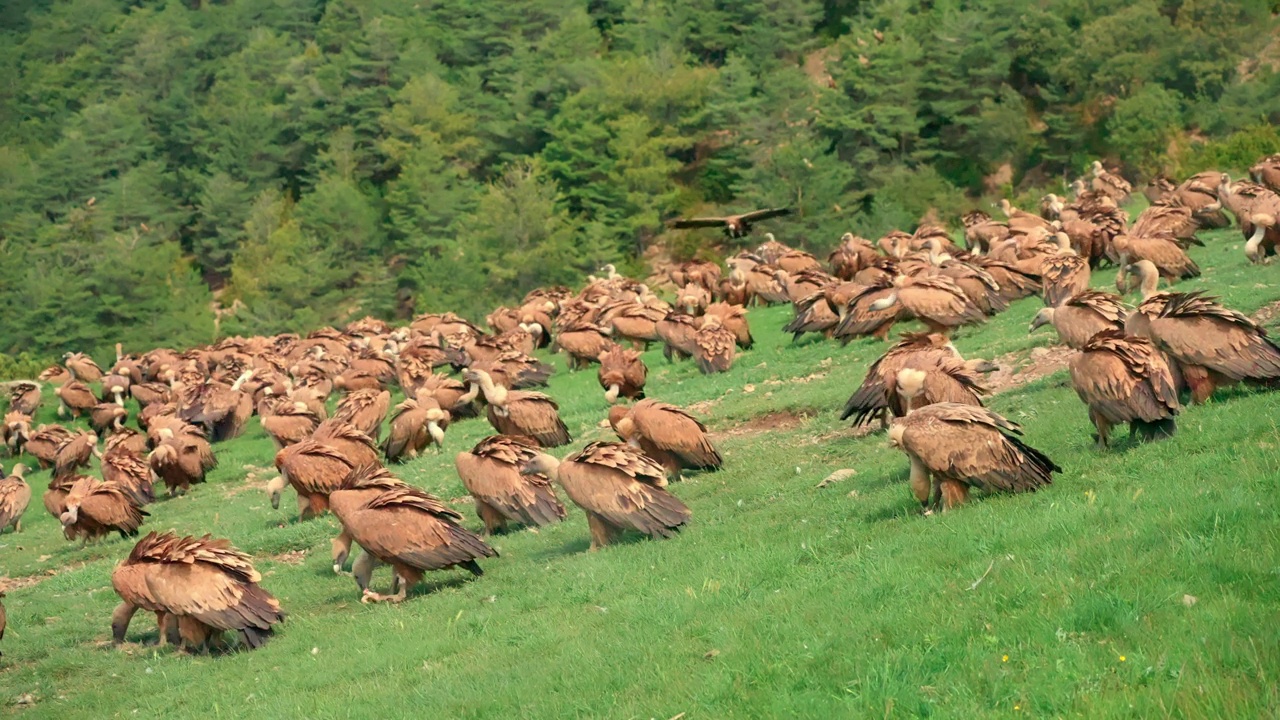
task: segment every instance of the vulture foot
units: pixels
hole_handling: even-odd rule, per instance
[[[374,592],[370,589],[365,590],[360,601],[365,604],[387,602],[397,604],[405,600],[406,593],[402,587],[401,591],[393,595],[386,595]]]

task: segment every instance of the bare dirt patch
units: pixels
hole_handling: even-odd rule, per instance
[[[1275,301],[1261,308],[1253,314],[1253,318],[1259,325],[1267,326],[1271,324],[1280,317],[1280,301]]]
[[[712,439],[758,435],[765,432],[790,430],[800,426],[816,413],[813,411],[803,410],[798,412],[792,411],[777,411],[755,416],[744,422],[734,426],[717,430],[711,433]]]
[[[1007,391],[1067,368],[1069,359],[1076,352],[1067,346],[1034,347],[1028,356],[1022,357],[1020,353],[1012,353],[1001,356],[992,360],[1000,369],[986,375],[981,382],[994,394]]]
[[[294,550],[272,555],[268,557],[272,561],[290,565],[300,565],[305,561],[307,554],[307,550]]]
[[[26,576],[12,577],[0,577],[0,592],[7,593],[32,587],[63,572],[78,569],[87,563],[82,561],[73,563],[60,568],[51,568],[41,573]]]

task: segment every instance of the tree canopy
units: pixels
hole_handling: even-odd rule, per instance
[[[1067,181],[1099,157],[1135,178],[1233,158],[1231,148],[1273,143],[1280,112],[1280,52],[1270,0],[635,0],[63,0],[14,0],[0,15],[0,242],[0,353],[50,355],[68,350],[99,352],[118,341],[137,348],[213,341],[217,333],[294,331],[370,313],[388,318],[448,308],[474,317],[541,284],[570,282],[606,263],[631,264],[656,241],[678,254],[692,254],[721,239],[666,234],[663,221],[681,213],[792,205],[798,213],[779,236],[791,244],[823,249],[848,230],[871,234],[915,223],[926,211],[955,212],[980,194]],[[238,308],[217,327],[213,308]]]

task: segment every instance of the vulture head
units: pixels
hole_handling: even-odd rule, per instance
[[[1104,171],[1101,161],[1094,161],[1092,164],[1092,174],[1094,178],[1098,177],[1102,175]]]
[[[904,368],[898,372],[896,380],[897,391],[906,401],[906,409],[909,413],[912,408],[913,400],[922,393],[927,376],[926,372],[916,369]]]
[[[560,461],[555,457],[545,453],[535,453],[532,458],[523,465],[520,469],[521,475],[533,475],[540,474],[550,478],[557,478],[558,469],[560,465]]]
[[[269,482],[266,488],[272,505],[273,509],[279,509],[279,505],[282,493],[288,482],[286,477],[282,474]]]
[[[441,421],[447,421],[449,417],[449,413],[439,408],[428,408],[425,414],[427,421],[427,430],[432,440],[438,449],[442,448],[445,435],[444,430],[441,426]]]
[[[1029,329],[1028,334],[1035,332],[1039,328],[1047,324],[1052,324],[1055,309],[1051,307],[1045,307],[1040,310],[1033,319]]]

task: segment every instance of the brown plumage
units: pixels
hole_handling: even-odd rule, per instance
[[[17,411],[11,411],[6,413],[0,426],[0,439],[8,450],[10,454],[15,456],[22,452],[26,442],[30,439],[32,418],[28,415]]]
[[[1106,171],[1098,160],[1092,164],[1092,176],[1091,187],[1093,191],[1107,195],[1119,205],[1125,204],[1132,192],[1132,185],[1119,175]]]
[[[63,418],[69,412],[72,418],[79,418],[82,413],[87,412],[97,404],[97,399],[89,387],[84,382],[77,380],[72,380],[54,389],[60,401],[58,416]]]
[[[121,428],[128,417],[128,412],[124,407],[113,402],[96,404],[89,412],[89,422],[94,431],[101,435],[113,430]]]
[[[1273,154],[1261,159],[1249,169],[1250,176],[1258,183],[1267,187],[1273,191],[1280,193],[1280,154]]]
[[[281,475],[269,484],[268,488],[273,508],[278,508],[281,492],[286,484],[292,485],[298,495],[299,516],[304,520],[328,510],[328,495],[340,486],[350,472],[359,467],[380,465],[377,449],[369,437],[352,426],[336,418],[323,422],[311,438],[280,450],[276,455],[275,464]]]
[[[62,443],[72,437],[71,431],[59,425],[39,425],[24,444],[24,451],[36,458],[42,469],[52,467],[55,462]]]
[[[108,453],[117,448],[145,456],[149,449],[147,436],[129,427],[125,427],[116,430],[104,437],[104,447]]]
[[[98,398],[104,402],[113,402],[120,405],[124,405],[124,398],[129,394],[131,386],[131,380],[126,376],[113,373],[108,375],[104,376]]]
[[[679,229],[686,229],[712,227],[722,227],[726,235],[731,238],[739,238],[750,234],[753,224],[768,219],[792,214],[791,208],[773,208],[758,210],[742,214],[720,217],[682,218],[674,220],[669,223],[672,228]]]
[[[84,431],[78,431],[64,439],[58,446],[53,465],[55,475],[63,475],[68,474],[82,467],[88,467],[92,456],[96,448],[97,438],[94,434]]]
[[[685,359],[692,357],[695,349],[695,337],[700,323],[699,319],[690,315],[673,311],[655,325],[660,340],[664,343],[663,353],[669,362],[674,358]]]
[[[7,617],[3,602],[0,602],[0,640],[2,640],[4,635],[5,629],[7,625]],[[0,601],[5,597],[5,592],[0,592]],[[0,657],[2,657],[4,653],[0,652]]]
[[[1019,437],[1021,428],[992,411],[976,406],[951,403],[940,403],[921,408],[893,421],[889,432],[891,445],[903,451],[911,461],[910,485],[916,498],[925,507],[941,505],[944,510],[966,501],[971,486],[992,492],[1012,492],[1033,491],[1052,482],[1052,473],[1063,471],[1041,452],[1027,445]]]
[[[466,384],[442,374],[431,374],[425,378],[414,391],[415,397],[422,398],[428,396],[435,400],[439,406],[450,414],[451,418],[463,418],[476,417],[480,412],[476,401],[479,391],[478,385],[468,388]]]
[[[140,408],[145,408],[153,404],[165,404],[173,401],[171,390],[169,386],[162,383],[143,383],[131,385],[130,394],[139,404]]]
[[[391,406],[391,395],[387,390],[361,390],[349,393],[339,404],[333,416],[337,420],[345,421],[372,438],[375,442],[381,437],[381,426]]]
[[[14,532],[21,532],[21,520],[31,499],[31,489],[24,477],[27,468],[20,463],[15,465],[10,473],[0,481],[0,533],[11,527]]]
[[[1171,436],[1176,428],[1174,418],[1180,410],[1175,381],[1162,353],[1146,338],[1126,337],[1123,330],[1107,330],[1096,335],[1070,360],[1069,367],[1072,383],[1079,397],[1088,407],[1090,419],[1097,431],[1096,439],[1100,449],[1108,447],[1110,429],[1117,424],[1130,423],[1131,435],[1140,434],[1144,440]]]
[[[1163,236],[1173,237],[1184,249],[1188,244],[1203,244],[1194,236],[1200,225],[1190,208],[1181,205],[1166,203],[1152,204],[1142,211],[1136,219],[1129,233],[1140,237]]]
[[[915,407],[942,402],[960,402],[982,406],[980,395],[985,393],[974,372],[986,364],[980,362],[966,363],[944,335],[933,333],[907,333],[872,364],[858,389],[849,397],[839,419],[853,418],[856,427],[877,419],[886,427],[889,416],[901,417]]]
[[[1044,325],[1051,324],[1057,332],[1061,342],[1074,349],[1081,349],[1097,333],[1107,330],[1123,328],[1127,311],[1119,296],[1102,292],[1087,290],[1069,298],[1057,307],[1047,307],[1040,310],[1033,320],[1029,330],[1029,334]]]
[[[711,293],[701,285],[690,283],[679,290],[674,303],[676,307],[687,312],[692,315],[700,315],[705,308],[711,301]]]
[[[32,381],[22,380],[10,383],[8,388],[9,396],[9,412],[16,412],[33,417],[40,405],[42,397],[40,384]]]
[[[405,599],[408,589],[420,582],[425,572],[460,567],[479,577],[483,572],[475,560],[487,557],[495,557],[499,554],[480,538],[460,525],[462,516],[428,493],[404,484],[384,469],[364,468],[347,476],[343,485],[330,495],[331,508],[344,528],[344,535],[358,543],[365,552],[352,569],[362,593],[362,602],[399,602]],[[400,591],[390,596],[381,595],[370,590],[369,579],[375,561],[392,565]]]
[[[754,340],[751,334],[746,312],[744,307],[721,302],[710,304],[706,309],[706,315],[713,315],[719,317],[722,325],[733,334],[736,345],[742,349],[749,349],[754,345]]]
[[[229,541],[210,537],[179,537],[171,532],[158,535],[153,532],[139,541],[113,575],[113,585],[124,602],[113,614],[113,636],[118,643],[123,640],[131,615],[140,607],[157,613],[162,638],[169,635],[169,622],[175,618],[181,642],[191,648],[203,651],[225,631],[236,632],[249,649],[260,647],[273,634],[274,626],[286,619],[277,599],[258,585],[262,577],[253,567],[250,556],[232,547]]]
[[[831,336],[839,322],[840,318],[830,299],[829,291],[825,290],[813,293],[793,303],[794,317],[782,330],[793,335],[793,342],[797,341],[806,333],[820,333],[827,337]]]
[[[153,472],[149,464],[141,453],[132,451],[120,444],[108,448],[108,451],[100,456],[102,477],[105,481],[117,484],[125,491],[134,505],[143,506],[154,501]]]
[[[985,315],[950,278],[939,276],[920,275],[901,278],[895,282],[896,288],[890,295],[872,304],[869,309],[876,311],[889,309],[898,303],[909,314],[925,323],[930,332],[948,335],[959,326],[984,322]]]
[[[1215,298],[1196,293],[1161,293],[1146,299],[1127,319],[1125,329],[1128,334],[1148,338],[1179,365],[1183,379],[1191,389],[1192,403],[1203,403],[1219,387],[1243,381],[1255,383],[1274,384],[1280,379],[1280,348],[1267,335],[1266,330],[1244,315],[1224,307]]]
[[[322,420],[304,403],[291,400],[287,398],[280,398],[269,402],[268,413],[260,413],[260,422],[264,431],[271,436],[278,450],[301,441],[311,436]]]
[[[557,496],[547,475],[533,473],[523,474],[520,470],[535,458],[539,450],[537,444],[526,438],[498,435],[482,439],[471,451],[458,453],[455,458],[455,466],[460,479],[474,499],[478,516],[483,522],[488,533],[492,534],[503,530],[509,522],[539,527],[562,521],[567,514]]]
[[[533,438],[544,447],[557,447],[571,442],[571,437],[558,412],[558,405],[548,396],[537,392],[509,390],[493,383],[492,378],[482,370],[470,369],[463,374],[468,382],[479,385],[488,403],[487,416],[490,423],[499,434],[527,436]]]
[[[686,411],[676,406],[653,400],[643,400],[628,408],[619,406],[610,409],[609,422],[620,438],[643,451],[646,455],[661,464],[670,478],[679,478],[683,469],[718,470],[723,464],[722,456],[711,442],[705,426]],[[665,480],[657,485],[665,486]]]
[[[690,508],[660,486],[666,480],[663,468],[655,461],[625,443],[594,442],[560,462],[547,454],[539,454],[525,466],[524,472],[542,474],[556,479],[574,503],[586,512],[591,535],[590,550],[595,551],[615,540],[624,530],[631,529],[656,539],[673,537],[692,518]]]
[[[1200,269],[1183,248],[1179,246],[1171,236],[1142,237],[1133,235],[1119,235],[1113,241],[1113,247],[1122,266],[1142,260],[1148,260],[1157,267],[1161,277],[1173,281],[1198,277],[1201,273]]]
[[[647,376],[647,369],[641,358],[641,352],[634,350],[626,350],[616,345],[609,350],[601,354],[599,358],[598,380],[605,393],[606,400],[611,404],[617,402],[618,398],[639,399],[644,398],[644,388]]]
[[[845,233],[841,239],[841,244],[829,255],[828,259],[832,274],[843,280],[851,280],[856,273],[873,263],[880,255],[868,240],[856,236],[851,233]]]
[[[574,370],[584,367],[597,360],[599,356],[615,343],[609,338],[612,331],[590,323],[580,322],[561,328],[556,337],[556,345],[566,353],[569,367]]]
[[[161,429],[157,436],[159,440],[148,458],[148,462],[154,472],[165,484],[171,496],[188,492],[191,485],[205,482],[206,472],[216,466],[217,460],[208,441],[196,432],[175,432],[167,427]]]
[[[397,462],[418,457],[433,442],[438,450],[442,448],[444,433],[450,422],[449,413],[441,408],[432,396],[424,392],[415,399],[409,399],[397,405],[391,419],[389,433],[381,448],[388,462]]]
[[[1042,271],[1042,292],[1045,305],[1049,307],[1056,307],[1077,294],[1088,290],[1091,276],[1090,266],[1084,258],[1074,254],[1059,254],[1045,258],[1041,265]]]
[[[672,267],[669,271],[669,278],[676,287],[684,287],[690,284],[696,285],[710,291],[714,291],[718,285],[721,277],[721,268],[715,263],[704,260],[692,260]]]
[[[103,371],[92,358],[82,353],[65,353],[64,358],[64,365],[71,374],[73,379],[88,383],[99,382],[103,376]]]
[[[123,537],[135,537],[146,513],[118,483],[102,481],[88,476],[79,476],[70,487],[62,502],[66,509],[59,518],[67,538],[81,537],[87,540],[96,540],[112,532],[117,532]]]
[[[694,360],[702,374],[726,373],[732,366],[735,358],[736,338],[733,332],[724,326],[722,320],[718,315],[708,314],[702,318],[701,325],[694,337]]]
[[[55,386],[61,385],[73,379],[71,374],[67,369],[60,365],[55,364],[45,369],[37,376],[37,380],[43,381]]]
[[[894,324],[901,318],[907,315],[906,310],[896,303],[895,289],[890,277],[878,277],[869,284],[864,284],[857,290],[848,294],[848,299],[843,307],[841,319],[831,335],[845,343],[856,337],[871,336],[885,341]],[[894,298],[895,302],[889,303],[889,298]]]

